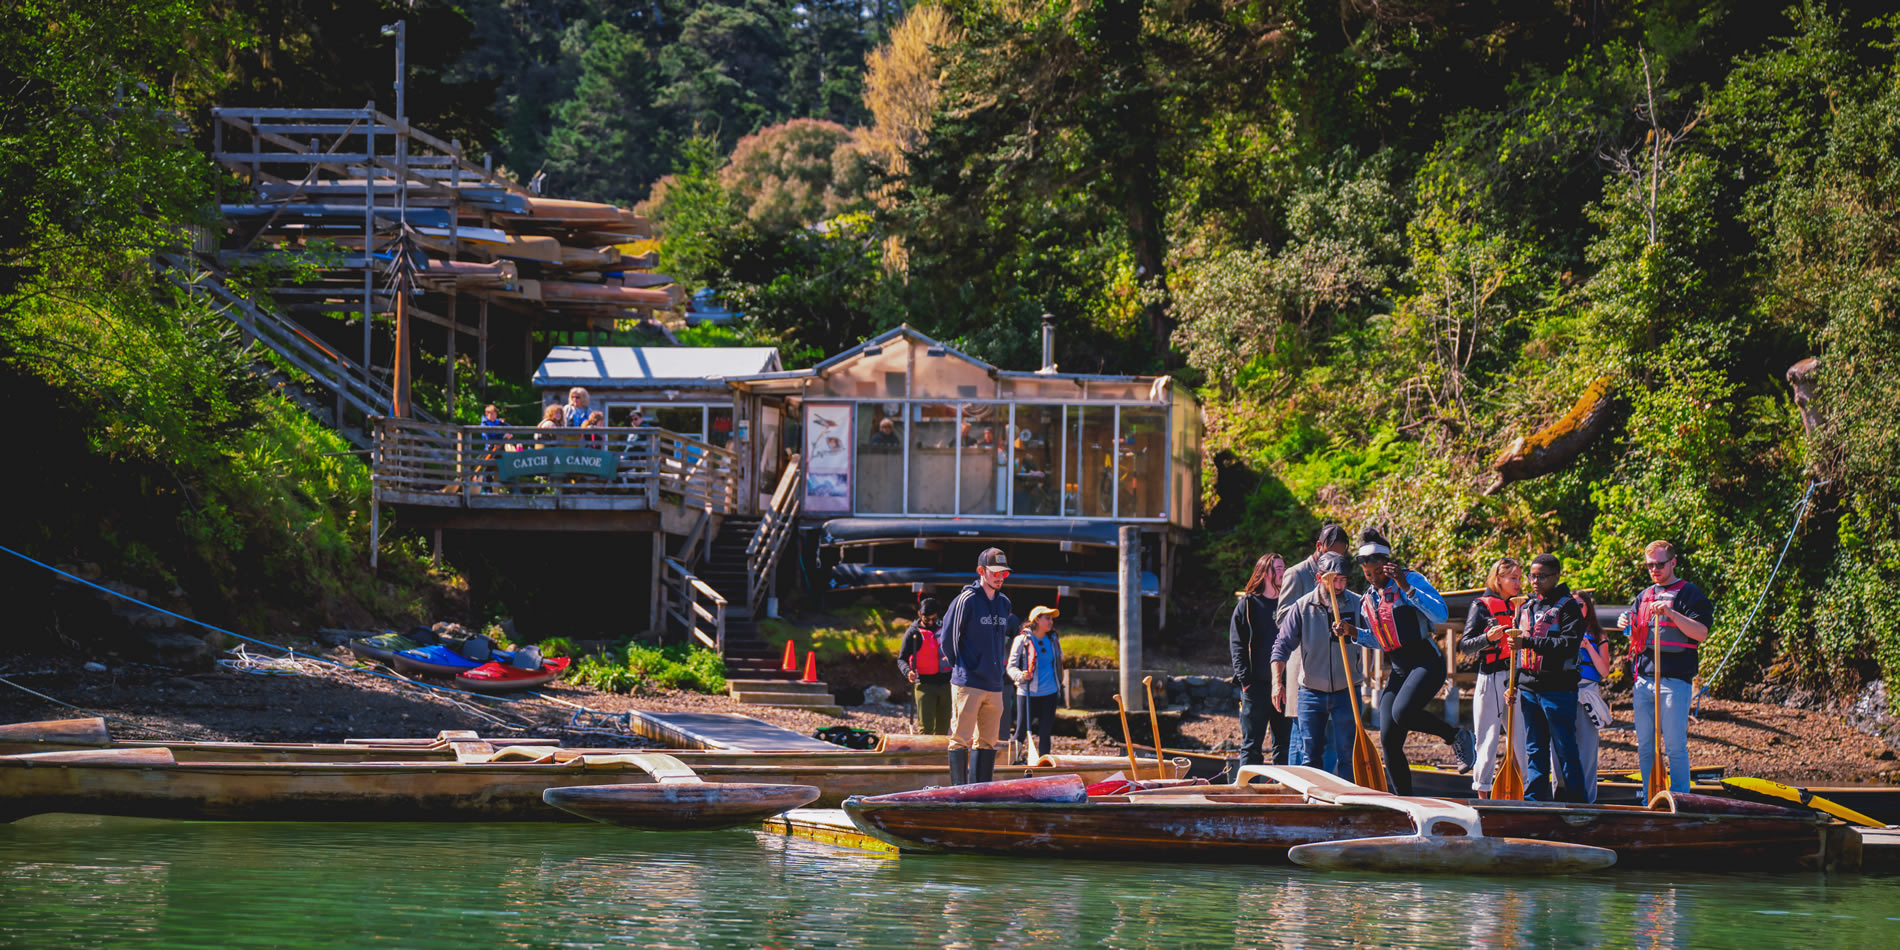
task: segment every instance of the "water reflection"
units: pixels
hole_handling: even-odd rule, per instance
[[[0,827],[0,947],[235,947],[318,944],[453,948],[501,946],[708,948],[729,946],[1111,948],[1170,946],[1313,948],[1384,946],[1529,948],[1595,946],[1666,948],[1722,946],[1867,948],[1900,945],[1900,878],[1602,873],[1558,880],[1455,878],[1409,880],[1360,874],[1323,875],[1289,868],[874,855],[748,831],[659,836],[598,826],[198,824],[105,820],[49,825],[34,821]]]

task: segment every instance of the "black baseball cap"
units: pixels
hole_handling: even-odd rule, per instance
[[[983,568],[993,568],[1007,571],[1011,569],[1003,551],[998,548],[992,547],[983,551],[979,556],[976,567]]]

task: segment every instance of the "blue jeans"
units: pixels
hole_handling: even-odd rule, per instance
[[[1352,753],[1355,725],[1350,704],[1353,700],[1351,688],[1330,693],[1301,688],[1298,712],[1299,722],[1304,728],[1307,738],[1302,757],[1295,764],[1323,768],[1350,781],[1352,775]]]
[[[1687,724],[1693,689],[1691,682],[1665,677],[1662,681],[1662,735],[1668,768],[1669,790],[1676,792],[1688,792],[1690,788],[1689,758],[1687,748]],[[1638,676],[1633,695],[1634,724],[1637,740],[1639,766],[1646,786],[1654,753],[1654,711],[1653,680]]]
[[[1586,793],[1576,732],[1577,714],[1577,697],[1575,689],[1544,691],[1520,690],[1520,710],[1525,719],[1528,766],[1524,799],[1532,801],[1553,801],[1558,799],[1553,790],[1550,770],[1554,759],[1564,790],[1562,801],[1582,802]]]
[[[1273,764],[1288,765],[1289,735],[1292,720],[1274,708],[1270,695],[1271,687],[1266,684],[1255,683],[1248,686],[1242,693],[1240,716],[1242,728],[1242,765],[1266,764],[1270,755]],[[1270,740],[1272,744],[1271,754],[1266,751],[1265,746]]]

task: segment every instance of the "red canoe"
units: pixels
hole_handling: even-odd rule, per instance
[[[542,686],[558,678],[570,666],[571,660],[568,656],[545,659],[538,670],[526,670],[492,661],[456,675],[455,679],[458,685],[472,691],[494,693],[518,691]]]

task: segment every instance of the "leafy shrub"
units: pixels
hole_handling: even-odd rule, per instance
[[[723,693],[726,688],[724,660],[716,652],[701,646],[672,645],[660,647],[645,644],[629,643],[607,654],[582,657],[569,674],[569,679],[604,692],[633,692],[642,688],[681,689],[710,694]],[[562,642],[563,649],[572,649],[572,642]],[[547,645],[563,638],[557,638],[543,643],[544,653]]]

